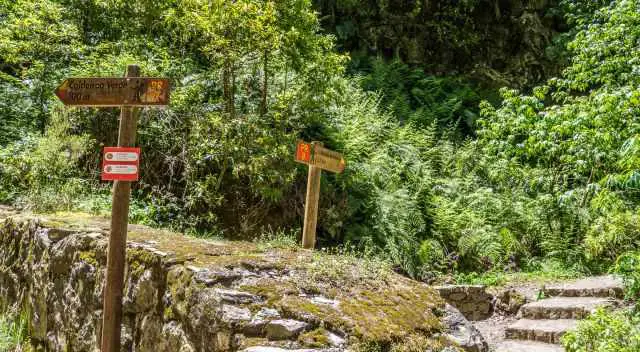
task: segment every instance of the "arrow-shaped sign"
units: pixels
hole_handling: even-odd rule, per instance
[[[325,148],[317,144],[313,145],[299,140],[296,149],[295,161],[305,164],[311,165],[325,170],[337,173],[343,172],[346,164],[342,154]]]
[[[168,79],[160,78],[71,78],[66,80],[56,89],[55,93],[58,97],[65,105],[76,106],[138,106],[161,105],[168,105],[169,99],[169,83]]]

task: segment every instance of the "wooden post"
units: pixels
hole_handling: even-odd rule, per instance
[[[131,183],[127,181],[115,181],[113,187],[111,226],[108,249],[106,282],[104,292],[101,352],[120,352],[120,346],[122,311],[122,300],[124,281],[124,270],[126,259],[126,244]],[[121,109],[118,142],[118,147],[133,147],[136,141],[137,115],[138,109],[124,106]],[[128,65],[126,77],[140,77],[140,70],[137,65]]]
[[[309,165],[308,180],[305,207],[305,211],[303,235],[303,248],[308,249],[314,249],[316,242],[316,230],[319,199],[320,193],[321,175],[322,171],[320,168],[313,165]],[[316,145],[322,146],[323,144],[319,142],[311,142],[312,150],[315,150]]]

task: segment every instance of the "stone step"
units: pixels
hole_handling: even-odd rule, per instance
[[[522,319],[505,329],[505,336],[507,339],[526,340],[536,341],[548,343],[560,343],[560,339],[564,334],[566,332],[575,328],[578,320],[568,319],[538,320]]]
[[[533,341],[515,340],[505,340],[496,346],[495,352],[563,352],[564,348],[559,345]]]
[[[617,305],[616,301],[610,298],[592,297],[555,297],[526,304],[522,306],[519,313],[519,317],[527,319],[582,319],[586,317],[598,307],[613,307]]]
[[[624,287],[622,282],[620,279],[610,275],[604,276],[592,277],[563,284],[551,285],[544,288],[543,291],[546,297],[564,296],[565,297],[606,297],[623,298],[624,294]]]

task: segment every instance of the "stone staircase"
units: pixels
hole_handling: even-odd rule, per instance
[[[497,346],[496,352],[559,352],[564,350],[560,344],[560,339],[567,331],[575,328],[579,319],[583,319],[598,307],[609,307],[614,308],[619,305],[619,300],[623,295],[623,287],[622,282],[611,276],[599,276],[576,281],[565,284],[543,288],[544,297],[548,298],[523,305],[518,314],[519,320],[507,328],[505,332],[506,340]]]

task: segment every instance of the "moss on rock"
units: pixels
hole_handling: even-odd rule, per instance
[[[132,314],[152,314],[160,320],[157,324],[180,323],[168,326],[170,330],[184,326],[185,338],[195,345],[201,345],[212,327],[222,326],[219,321],[223,315],[225,305],[248,308],[254,317],[264,308],[276,309],[283,319],[295,319],[309,323],[311,329],[292,342],[306,347],[321,348],[329,345],[328,332],[334,332],[345,337],[349,343],[361,346],[377,346],[386,351],[394,348],[400,352],[410,352],[419,343],[429,346],[436,346],[441,342],[430,337],[443,329],[436,312],[444,307],[444,303],[430,287],[395,274],[385,263],[370,259],[308,251],[297,248],[270,248],[253,243],[198,239],[167,231],[135,225],[129,227],[127,257],[128,285],[139,286],[143,280],[150,288],[152,304],[140,304],[134,296],[141,292],[133,287],[129,287]],[[58,226],[75,231],[73,239],[82,239],[75,254],[69,257],[71,261],[81,261],[96,268],[95,274],[89,271],[82,275],[100,275],[105,264],[99,254],[106,250],[107,219],[78,215],[79,223],[74,223],[74,214],[47,215],[41,226]],[[0,234],[0,243],[15,249],[4,254],[43,260],[30,251],[34,240],[19,237],[25,230],[6,222]],[[68,271],[60,271],[54,290],[64,287]],[[259,335],[259,339],[242,339],[242,347],[267,343]],[[19,259],[7,257],[0,261],[0,266]],[[79,295],[78,300],[93,300],[89,295]],[[100,286],[95,286],[90,292],[96,292],[99,298]],[[91,301],[100,310],[99,299]]]

